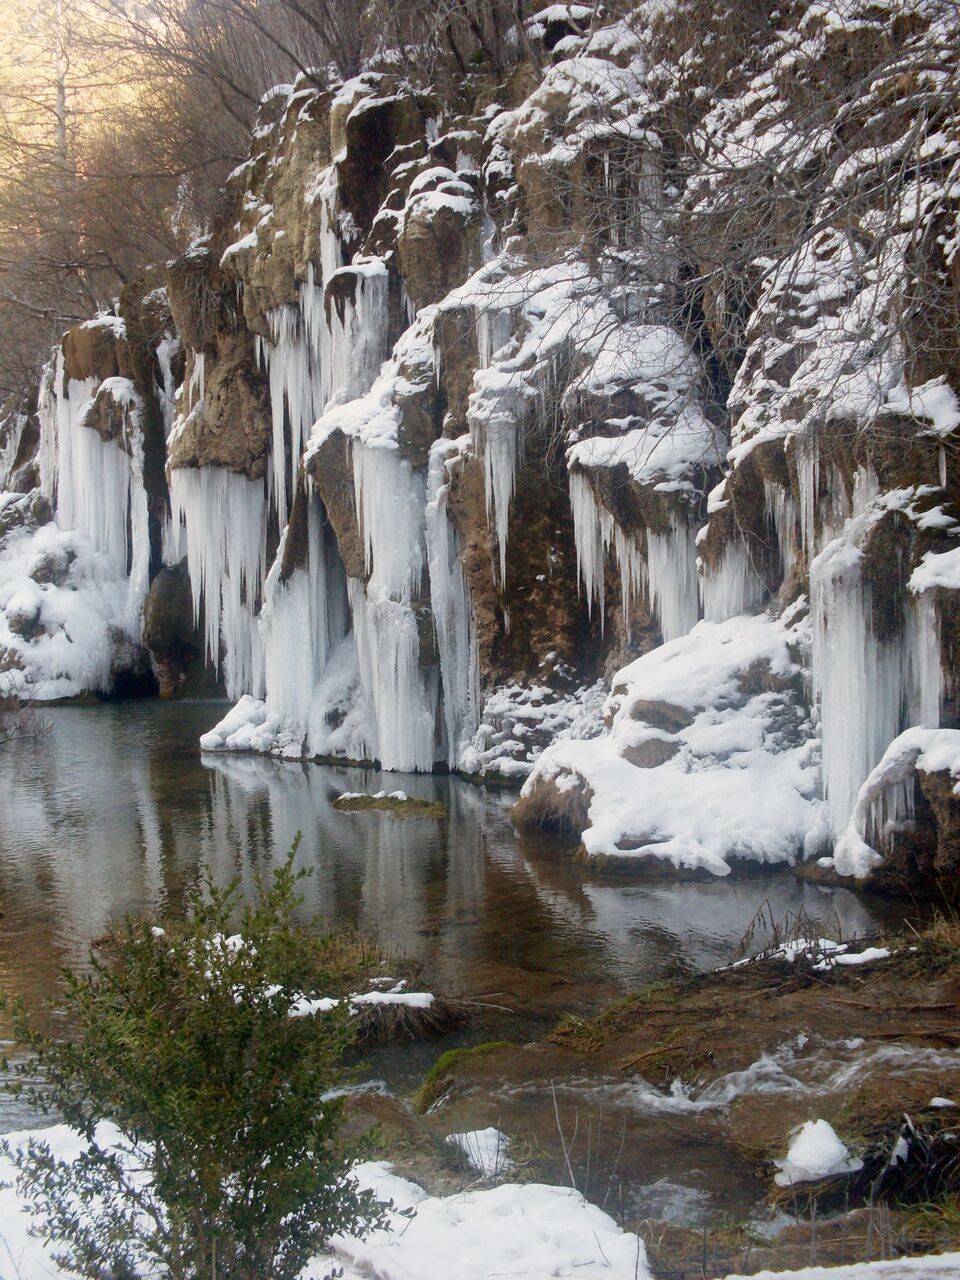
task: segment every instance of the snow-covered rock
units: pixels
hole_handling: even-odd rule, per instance
[[[485,1129],[447,1135],[445,1142],[459,1149],[472,1169],[486,1179],[493,1179],[510,1173],[515,1166],[508,1153],[510,1139],[496,1127],[489,1127]]]
[[[785,1187],[858,1171],[863,1167],[863,1161],[852,1155],[828,1122],[822,1119],[807,1121],[792,1138],[786,1158],[777,1162],[779,1170],[775,1176],[776,1185]]]
[[[638,1236],[621,1230],[606,1213],[594,1206],[573,1189],[535,1184],[504,1184],[488,1190],[470,1191],[441,1198],[426,1196],[410,1183],[401,1184],[386,1165],[365,1165],[357,1170],[358,1180],[381,1194],[392,1196],[399,1207],[413,1209],[412,1218],[396,1217],[388,1231],[374,1233],[364,1241],[335,1240],[336,1255],[349,1261],[361,1276],[375,1276],[382,1280],[449,1280],[451,1273],[472,1280],[496,1276],[512,1276],[526,1280],[548,1276],[578,1280],[642,1280],[649,1275],[644,1247]]]
[[[838,874],[864,879],[881,868],[886,856],[894,853],[898,834],[911,825],[915,813],[915,786],[929,791],[941,841],[945,847],[942,858],[937,854],[943,872],[949,871],[956,861],[953,834],[960,822],[960,730],[912,727],[892,741],[861,787],[849,824],[835,848],[834,867]]]
[[[111,688],[115,665],[122,665],[129,643],[124,644],[128,620],[128,579],[80,533],[62,530],[50,519],[38,524],[33,514],[39,510],[36,492],[29,494],[0,493],[0,519],[7,532],[0,534],[0,692],[41,702],[70,697],[86,692],[106,692]]]
[[[679,869],[727,874],[734,857],[766,862],[796,860],[820,819],[816,744],[796,688],[803,672],[794,655],[804,647],[804,622],[788,624],[767,614],[715,623],[701,622],[687,635],[643,656],[616,674],[605,714],[610,728],[598,738],[560,742],[542,754],[513,813],[519,822],[565,819],[576,828],[588,857],[621,865],[659,858]]]

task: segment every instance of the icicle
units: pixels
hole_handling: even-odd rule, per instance
[[[412,602],[419,594],[423,569],[425,488],[423,475],[415,472],[395,447],[374,447],[355,439],[352,449],[357,512],[363,535],[368,580],[365,591],[362,584],[351,578],[348,588],[363,684],[376,716],[381,766],[393,770],[431,770],[434,760],[438,683],[436,670],[421,668],[419,628]]]
[[[191,371],[187,391],[187,412],[193,409],[195,405],[203,401],[205,396],[205,352],[192,351]]]
[[[447,509],[449,489],[445,471],[447,460],[458,453],[458,444],[441,438],[431,447],[427,483],[426,528],[432,611],[440,658],[443,712],[446,732],[448,766],[456,768],[463,750],[472,738],[479,721],[479,676],[477,647],[469,590],[458,554],[457,537]]]
[[[383,769],[407,772],[432,770],[434,763],[434,734],[438,695],[436,671],[424,671],[420,665],[420,640],[416,617],[408,603],[391,599],[382,588],[370,583],[365,590],[361,581],[350,578],[348,587],[363,686],[371,698],[377,722],[380,761]]]
[[[499,551],[500,579],[501,584],[505,581],[509,515],[509,510],[515,485],[519,440],[518,424],[512,414],[494,413],[486,419],[483,432],[483,454],[487,519],[493,521]]]
[[[287,523],[288,495],[295,483],[302,449],[314,422],[330,397],[333,358],[325,308],[325,287],[342,262],[342,250],[336,226],[336,171],[332,167],[323,177],[317,197],[321,199],[320,276],[318,281],[313,264],[308,264],[306,280],[300,286],[297,305],[287,304],[267,312],[270,342],[256,338],[257,363],[267,371],[270,390],[272,425],[273,500],[281,528]],[[289,468],[287,453],[289,432]]]
[[[267,314],[271,344],[259,343],[259,355],[267,370],[270,390],[272,427],[272,451],[274,498],[279,524],[283,527],[287,520],[287,457],[286,426],[289,422],[292,474],[298,465],[302,441],[314,419],[317,399],[311,373],[308,347],[304,340],[301,314],[298,308],[286,304]]]
[[[389,278],[386,265],[381,258],[360,258],[351,267],[342,269],[353,276],[355,297],[341,300],[340,308],[332,302],[320,346],[322,371],[321,388],[322,407],[355,399],[369,390],[389,353],[385,347],[389,332]]]
[[[481,261],[485,265],[494,259],[497,255],[496,245],[497,239],[497,227],[488,211],[484,209],[480,233],[481,251]]]
[[[620,568],[621,584],[621,597],[624,613],[624,623],[628,637],[632,634],[632,623],[635,600],[644,595],[650,604],[650,584],[647,568],[647,562],[643,552],[634,537],[625,533],[619,526],[614,524],[613,543],[615,557]]]
[[[176,385],[172,363],[180,349],[180,342],[175,336],[167,335],[161,340],[156,349],[156,356],[161,376],[161,381],[157,388],[161,406],[165,437],[169,437],[176,412]]]
[[[484,370],[491,366],[495,356],[510,340],[513,321],[512,312],[508,309],[497,310],[486,308],[477,311],[476,326],[479,367]]]
[[[129,460],[128,505],[130,529],[129,537],[130,547],[129,572],[126,612],[126,625],[129,634],[139,639],[141,628],[141,612],[150,584],[150,552],[148,504],[144,478],[144,462],[143,439],[138,407],[131,407],[129,411],[130,430],[128,434]]]
[[[696,568],[697,558],[694,530],[686,520],[675,514],[671,516],[670,531],[664,535],[647,530],[647,562],[648,598],[652,610],[659,620],[663,641],[667,642],[687,634],[698,621],[699,613],[698,585]]]
[[[799,486],[802,547],[809,560],[814,554],[816,510],[818,494],[819,466],[819,447],[815,438],[797,437],[795,449]]]
[[[415,472],[395,447],[375,447],[355,440],[352,449],[356,511],[363,535],[366,570],[373,584],[400,599],[409,600],[419,592],[423,568],[425,490],[423,476]]]
[[[901,695],[899,654],[895,645],[881,644],[874,635],[871,618],[871,590],[862,577],[862,553],[838,538],[811,565],[814,687],[820,710],[823,757],[824,792],[834,835],[842,833],[853,810],[859,787],[900,728]]]
[[[26,414],[16,413],[6,420],[8,428],[7,437],[0,451],[0,491],[6,488],[9,482],[27,421]]]
[[[908,602],[899,635],[881,641],[873,632],[872,589],[863,576],[863,553],[849,541],[839,538],[832,541],[811,566],[814,686],[820,710],[824,787],[832,829],[837,837],[843,832],[852,813],[859,789],[892,740],[911,723],[935,728],[939,723],[942,675],[938,630],[933,600],[924,597]]]
[[[58,442],[57,437],[57,384],[62,385],[63,363],[62,351],[58,351],[56,359],[45,365],[40,381],[38,399],[39,442],[38,449],[38,463],[40,488],[46,498],[54,505],[56,497]]]
[[[763,479],[765,510],[773,527],[779,550],[782,577],[785,581],[790,575],[796,563],[798,553],[797,538],[797,529],[799,518],[797,506],[790,491],[773,481]]]
[[[585,590],[588,613],[591,617],[594,604],[598,605],[602,628],[604,621],[605,604],[604,595],[604,568],[614,523],[612,515],[597,502],[590,480],[581,471],[571,471],[568,477],[578,572]]]
[[[260,618],[267,711],[279,720],[287,747],[299,756],[309,725],[312,695],[335,646],[342,640],[348,629],[346,581],[340,556],[328,535],[319,500],[309,502],[307,517],[308,530],[306,562],[281,583],[279,576],[287,534],[286,530],[264,587],[264,603]]]
[[[813,559],[824,547],[842,533],[846,519],[866,507],[878,490],[876,476],[871,472],[860,472],[856,478],[853,508],[849,503],[842,479],[834,467],[821,465],[817,436],[798,437],[796,444],[796,458],[800,497],[800,521],[802,546],[808,561]]]
[[[519,371],[493,367],[494,358],[511,338],[512,314],[509,309],[482,309],[477,312],[476,328],[480,369],[476,377],[468,408],[468,418],[475,447],[483,455],[487,520],[494,525],[498,545],[501,584],[505,578],[510,505],[515,485],[516,470],[522,445],[522,438],[519,424],[528,407],[528,392]],[[540,385],[544,385],[548,376],[544,373]]]
[[[163,564],[169,567],[177,566],[186,555],[186,546],[185,531],[179,521],[174,522],[170,514],[165,513],[161,533],[161,556]]]
[[[714,622],[722,622],[737,615],[749,612],[761,604],[766,594],[766,589],[751,563],[746,550],[740,542],[728,544],[722,554],[719,566],[715,568],[705,567],[700,583],[704,619]]]
[[[200,619],[202,605],[207,659],[219,670],[221,642],[224,650],[223,664],[228,695],[234,699],[246,691],[258,697],[262,694],[262,666],[259,635],[254,616],[265,572],[266,507],[263,484],[217,467],[177,468],[172,472],[170,487],[173,524],[185,526],[187,556],[196,622]]]
[[[143,450],[139,399],[129,379],[113,378],[100,383],[96,377],[64,383],[64,356],[61,348],[52,371],[48,368],[42,379],[38,407],[41,437],[39,451],[41,489],[54,506],[59,527],[83,534],[107,562],[113,575],[129,578],[124,622],[127,632],[136,639],[139,634],[141,608],[149,583],[149,541],[146,494],[143,481]],[[98,391],[113,395],[124,415],[124,436],[129,453],[113,441],[104,441],[97,432],[82,423]]]
[[[911,711],[911,723],[931,728],[939,727],[944,680],[938,621],[934,590],[929,590],[911,597],[907,611],[907,625],[903,642],[903,652],[907,669],[905,673],[908,690],[907,700]]]
[[[664,642],[686,634],[697,622],[699,615],[695,536],[692,528],[680,515],[672,514],[669,531],[662,534],[645,530],[645,554],[634,538],[622,530],[605,507],[597,503],[590,481],[579,471],[569,473],[571,503],[579,574],[584,583],[589,613],[594,601],[599,605],[602,625],[604,604],[604,569],[607,553],[612,549],[621,571],[621,595],[625,624],[629,633],[634,600],[643,593],[652,612],[658,619]]]

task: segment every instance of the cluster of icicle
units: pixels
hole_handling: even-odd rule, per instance
[[[101,383],[97,378],[66,379],[62,348],[42,377],[38,402],[40,487],[54,509],[60,528],[80,532],[103,558],[104,568],[112,576],[129,579],[123,625],[133,639],[139,638],[141,609],[149,584],[150,555],[147,496],[143,476],[143,443],[140,400],[129,379],[116,377]],[[125,449],[115,441],[104,441],[96,431],[83,426],[84,418],[98,392],[112,395],[123,411]]]
[[[942,670],[936,617],[931,591],[909,594],[899,626],[890,637],[879,637],[874,628],[871,590],[857,538],[872,515],[879,488],[872,472],[858,472],[849,503],[841,476],[820,468],[816,440],[797,440],[800,510],[787,491],[769,482],[765,486],[765,507],[779,551],[783,578],[793,570],[801,543],[810,565],[813,698],[819,713],[823,783],[829,831],[835,839],[844,831],[857,800],[859,788],[895,737],[910,725],[936,727],[940,721]],[[642,596],[657,620],[665,643],[687,633],[701,617],[718,623],[761,606],[767,592],[740,541],[729,543],[717,567],[698,570],[695,531],[682,517],[675,517],[667,534],[644,533],[645,545],[621,528],[597,498],[587,476],[571,472],[570,490],[580,574],[589,603],[604,607],[604,566],[610,554],[620,567],[622,600],[628,623],[632,603]],[[897,813],[901,819],[912,802],[907,796]]]
[[[810,589],[813,630],[813,690],[821,721],[823,788],[832,836],[841,836],[854,810],[860,788],[891,742],[909,726],[939,726],[943,675],[934,599],[930,592],[908,593],[899,626],[888,636],[876,635],[872,595],[858,538],[875,515],[879,486],[872,470],[860,469],[854,479],[852,502],[848,505],[842,478],[833,468],[821,465],[816,440],[800,439],[797,448],[802,538],[810,566]],[[912,790],[904,800],[901,818],[912,808]]]
[[[172,524],[165,536],[165,556],[171,564],[186,554],[197,620],[203,618],[208,659],[221,663],[229,696],[260,698],[257,745],[289,755],[335,755],[379,759],[385,768],[431,771],[439,760],[453,764],[477,724],[476,654],[470,605],[447,509],[444,445],[434,451],[427,475],[413,468],[390,438],[365,439],[361,430],[350,435],[355,502],[364,545],[365,579],[348,578],[320,499],[300,462],[314,422],[335,407],[359,403],[377,385],[388,331],[388,271],[382,258],[359,257],[345,266],[339,234],[335,172],[332,168],[318,188],[323,201],[319,275],[311,266],[296,301],[267,314],[271,340],[257,339],[258,358],[269,377],[274,443],[266,481],[254,481],[216,467],[174,470],[171,477]],[[273,512],[282,531],[297,483],[306,490],[308,531],[305,561],[282,580],[280,570],[286,532],[269,575],[264,561],[268,522]],[[421,662],[421,616],[416,604],[428,575],[440,667]],[[192,413],[202,389],[202,364],[181,410]],[[351,274],[349,290],[330,289],[338,273]]]

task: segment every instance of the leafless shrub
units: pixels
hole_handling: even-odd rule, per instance
[[[45,737],[52,729],[53,721],[49,713],[33,703],[23,701],[13,696],[0,697],[0,746],[16,740]]]

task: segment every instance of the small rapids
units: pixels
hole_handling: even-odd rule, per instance
[[[557,1094],[603,1097],[607,1106],[626,1108],[647,1115],[690,1115],[721,1110],[740,1097],[783,1094],[813,1098],[844,1092],[882,1074],[886,1079],[929,1074],[933,1097],[937,1080],[943,1071],[960,1067],[960,1052],[897,1044],[868,1047],[861,1038],[819,1045],[802,1035],[771,1054],[763,1054],[744,1069],[729,1072],[703,1086],[687,1085],[676,1079],[668,1089],[661,1089],[643,1080],[569,1081],[555,1086]]]

